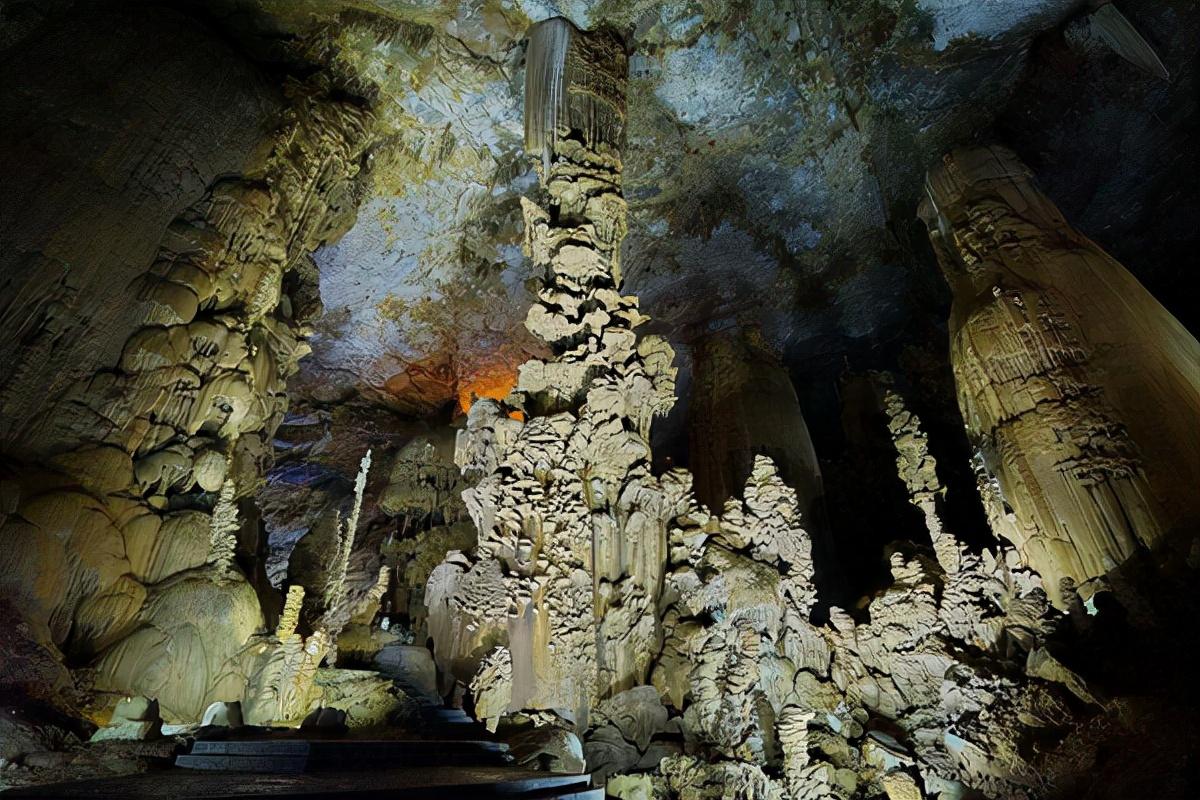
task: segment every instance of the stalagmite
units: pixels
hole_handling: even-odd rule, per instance
[[[752,470],[755,455],[769,455],[796,492],[801,511],[810,528],[823,493],[821,473],[813,445],[789,374],[776,355],[767,348],[760,331],[753,329],[730,329],[706,335],[693,346],[693,383],[689,403],[689,464],[694,475],[697,499],[711,508],[719,508],[739,491]],[[822,531],[814,529],[809,534],[820,540]]]
[[[293,585],[288,588],[284,607],[276,629],[276,637],[281,641],[286,639],[296,632],[300,617],[305,591],[302,585]]]
[[[210,524],[210,551],[208,562],[213,568],[218,581],[229,579],[232,571],[237,542],[236,535],[239,525],[236,506],[234,502],[234,482],[228,479],[223,482],[217,503],[214,508]]]
[[[525,198],[526,248],[543,280],[538,303],[528,312],[527,327],[554,348],[555,359],[524,363],[512,401],[523,406],[530,419],[523,426],[507,417],[497,403],[481,401],[473,406],[458,449],[461,467],[485,475],[463,498],[479,532],[477,564],[447,563],[435,570],[426,593],[438,662],[444,667],[481,664],[483,643],[498,637],[506,642],[511,665],[511,689],[492,686],[504,673],[489,666],[471,683],[477,694],[489,698],[489,716],[499,713],[492,698],[509,697],[507,710],[555,710],[581,726],[598,700],[646,681],[662,633],[653,613],[661,588],[669,509],[656,480],[650,475],[648,437],[651,418],[670,409],[673,374],[671,349],[651,336],[639,341],[632,329],[642,321],[635,298],[620,295],[619,253],[626,226],[620,176],[627,60],[621,39],[608,32],[580,32],[563,19],[542,22],[531,31],[526,78],[526,136],[530,153],[541,157],[542,206]]]
[[[925,510],[941,564],[921,554],[892,554],[893,585],[870,603],[863,622],[834,607],[829,626],[813,624],[815,560],[797,494],[770,459],[757,454],[742,487],[714,514],[693,497],[691,474],[675,469],[657,478],[649,472],[649,422],[672,404],[674,375],[666,343],[632,332],[642,320],[635,298],[621,296],[615,264],[625,225],[616,139],[564,121],[562,96],[623,79],[623,51],[616,40],[555,22],[533,32],[526,108],[542,109],[530,125],[556,124],[556,138],[534,129],[529,140],[544,147],[541,175],[548,207],[525,199],[526,248],[544,281],[526,325],[554,348],[555,359],[527,361],[508,401],[478,401],[456,446],[458,464],[480,482],[463,497],[479,535],[474,553],[452,552],[431,574],[425,595],[437,663],[475,694],[478,714],[491,726],[515,712],[551,725],[575,725],[592,769],[617,792],[649,787],[668,796],[825,797],[912,793],[919,773],[928,792],[965,784],[999,797],[1024,797],[1036,778],[1018,753],[1029,726],[1055,727],[1064,719],[1040,712],[1074,681],[1044,659],[1029,659],[1032,677],[1013,680],[1010,653],[1035,651],[1054,622],[1039,581],[1010,552],[969,554],[942,525],[935,502],[942,492],[919,423],[893,394],[889,406],[900,471],[915,504]],[[584,53],[611,74],[578,86],[557,69]],[[868,723],[885,718],[904,742],[868,735]],[[625,781],[620,772],[654,769],[650,782]],[[507,416],[513,405],[528,414],[524,424]]]
[[[354,486],[352,507],[349,516],[339,521],[337,534],[337,546],[327,574],[322,599],[326,610],[323,619],[323,625],[328,627],[343,626],[349,618],[349,613],[345,609],[347,602],[347,590],[346,581],[350,559],[353,550],[359,523],[367,477],[371,466],[371,453],[368,449],[361,462]]]
[[[936,472],[936,461],[929,453],[926,435],[917,416],[907,409],[904,398],[895,390],[892,376],[884,374],[874,375],[878,390],[882,393],[883,406],[888,418],[888,428],[897,451],[897,469],[908,490],[911,502],[922,511],[928,532],[940,565],[949,573],[956,573],[959,567],[959,550],[957,541],[945,532],[938,508],[943,490]]]
[[[1064,577],[1081,586],[1106,574],[1144,548],[1155,549],[1193,535],[1200,522],[1200,352],[1200,344],[1119,264],[1068,225],[1056,207],[1034,187],[1029,170],[1008,150],[992,147],[955,151],[928,175],[923,213],[942,268],[954,294],[950,325],[952,359],[960,406],[969,432],[1015,521],[997,532],[1012,539],[1026,562],[1041,573],[1053,597]]]

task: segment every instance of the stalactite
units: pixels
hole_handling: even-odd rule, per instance
[[[1130,63],[1164,80],[1170,80],[1170,74],[1153,48],[1118,8],[1112,2],[1106,2],[1090,15],[1091,27],[1113,51]]]
[[[1029,171],[1009,150],[991,147],[956,151],[928,175],[923,213],[939,260],[954,295],[950,321],[951,355],[960,407],[971,439],[979,449],[983,495],[997,534],[1013,541],[1024,559],[1042,575],[1053,598],[1064,603],[1058,591],[1066,578],[1083,591],[1142,550],[1186,546],[1200,519],[1200,427],[1200,344],[1120,265],[1068,225],[1056,207],[1034,187]]]
[[[615,35],[595,32],[581,33],[566,19],[557,16],[531,27],[526,58],[525,123],[525,150],[531,156],[541,159],[544,173],[548,173],[561,137],[578,136],[594,152],[619,151],[623,143],[625,124],[625,84],[628,59],[622,42]]]
[[[575,27],[565,18],[551,18],[531,28],[526,56],[526,81],[524,117],[525,121],[525,149],[528,154],[542,159],[543,169],[547,172],[557,143],[559,118],[567,117],[563,94],[563,74],[566,65],[567,53]]]

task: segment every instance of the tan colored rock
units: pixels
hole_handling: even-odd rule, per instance
[[[299,622],[305,590],[302,585],[294,584],[288,587],[285,604],[276,629],[276,637],[280,640],[286,640],[295,634]]]
[[[51,465],[62,470],[77,480],[87,489],[98,494],[105,494],[120,491],[130,486],[133,476],[133,467],[129,454],[116,447],[100,446],[96,447],[84,447],[55,457],[50,460]]]
[[[913,777],[904,772],[895,771],[884,775],[881,781],[887,794],[888,800],[923,800],[924,795]]]
[[[244,582],[217,583],[201,575],[172,578],[151,590],[138,618],[141,627],[106,650],[97,663],[96,687],[112,691],[132,691],[159,698],[165,720],[173,722],[196,722],[214,697],[240,697],[246,679],[228,668],[247,640],[264,625],[254,590]]]
[[[212,450],[203,450],[196,454],[192,467],[192,474],[196,483],[204,492],[216,492],[220,490],[227,474],[228,460],[224,455]]]
[[[162,720],[159,714],[159,706],[157,700],[138,696],[123,698],[117,705],[108,724],[96,731],[89,741],[94,742],[127,740],[142,741],[157,738],[162,734]]]
[[[922,214],[955,299],[951,314],[951,355],[963,417],[1017,522],[1003,529],[1056,598],[1061,578],[1070,578],[1080,585],[1119,566],[1140,548],[1156,548],[1176,531],[1195,530],[1200,520],[1200,435],[1200,344],[1124,268],[1069,225],[1055,206],[1035,188],[1030,171],[1010,152],[997,146],[955,151],[929,174]]]
[[[511,660],[511,681],[486,658],[471,684],[476,695],[489,698],[487,718],[520,710],[555,710],[583,725],[597,700],[647,682],[662,635],[654,613],[666,554],[665,491],[649,476],[649,419],[670,407],[671,358],[664,342],[656,341],[641,354],[632,326],[641,322],[635,299],[620,296],[619,245],[626,229],[617,146],[624,117],[625,54],[622,44],[610,33],[580,33],[563,20],[551,20],[533,29],[527,69],[527,135],[532,153],[545,154],[540,170],[545,198],[523,200],[527,250],[544,282],[527,326],[559,351],[554,359],[529,361],[520,368],[515,396],[530,417],[524,427],[505,419],[498,404],[475,404],[459,442],[457,462],[482,480],[463,497],[478,532],[477,561],[455,557],[433,571],[425,594],[438,663],[448,669],[480,666],[484,644],[498,636]],[[583,143],[566,135],[568,119],[582,125]],[[602,123],[580,109],[602,109]],[[493,708],[498,698],[507,698],[507,709]]]
[[[471,686],[475,696],[476,708],[475,713],[478,718],[485,720],[489,731],[495,732],[500,717],[508,712],[512,696],[512,657],[505,647],[498,647],[482,661]]]
[[[184,511],[169,514],[161,518],[155,514],[141,515],[123,529],[126,550],[133,576],[147,584],[156,583],[172,575],[201,566],[208,560],[210,542],[210,520],[208,516],[196,511]]]
[[[386,726],[391,718],[404,706],[404,700],[397,693],[390,679],[375,672],[365,670],[331,669],[322,668],[317,671],[314,682],[317,690],[320,704],[344,711],[346,725],[351,728],[380,728]]]

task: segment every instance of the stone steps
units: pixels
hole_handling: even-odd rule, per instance
[[[510,762],[506,744],[482,740],[358,740],[264,739],[248,740],[229,739],[225,740],[197,740],[187,753],[176,757],[176,765],[188,769],[278,773],[291,773],[330,769],[371,769],[428,766],[503,766]]]
[[[422,723],[420,730],[422,734],[441,738],[456,739],[467,737],[476,738],[485,738],[490,736],[485,726],[475,720],[460,708],[430,707],[421,711]]]
[[[180,798],[203,798],[207,800],[245,800],[263,798],[298,800],[324,800],[382,798],[393,800],[446,800],[450,798],[505,798],[509,800],[603,800],[603,790],[591,787],[590,776],[532,772],[506,766],[448,767],[365,770],[329,770],[299,773],[224,772],[177,768],[131,776],[30,787],[4,793],[5,800],[24,798],[55,798],[87,800],[160,800]]]
[[[342,798],[393,798],[400,800],[459,798],[507,798],[511,800],[603,800],[603,790],[591,787],[590,776],[529,771],[513,766],[506,744],[474,736],[476,723],[458,709],[430,709],[429,719],[464,735],[458,738],[412,738],[390,739],[314,738],[289,734],[251,738],[196,739],[186,753],[176,757],[176,768],[129,776],[32,787],[4,794],[8,798],[90,798],[94,800],[156,800],[195,797],[216,800],[257,797],[308,800]]]

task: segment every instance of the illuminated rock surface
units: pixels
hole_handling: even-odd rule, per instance
[[[1160,549],[1168,538],[1181,539],[1185,549],[1200,526],[1200,425],[1200,343],[1119,264],[1067,224],[1056,207],[1034,186],[1028,169],[1007,149],[957,150],[929,175],[925,214],[940,261],[955,297],[950,320],[951,356],[964,421],[1014,520],[1003,532],[1055,590],[1064,578],[1080,586],[1120,566],[1139,549]]]
[[[1200,506],[1200,319],[1186,289],[1200,244],[1196,74],[1200,11],[1186,3],[812,1],[807,3],[245,0],[140,3],[12,0],[0,17],[0,615],[0,786],[139,771],[161,763],[197,725],[241,718],[240,737],[307,719],[363,736],[497,736],[523,767],[588,773],[613,796],[628,798],[1190,797],[1200,725],[1188,653],[1197,647]]]

